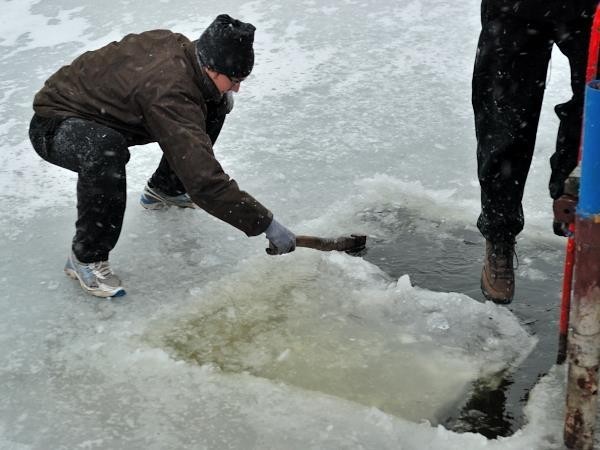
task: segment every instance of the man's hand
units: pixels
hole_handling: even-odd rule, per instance
[[[564,194],[554,201],[553,204],[554,219],[553,226],[553,230],[556,235],[561,236],[570,237],[572,233],[569,228],[569,225],[575,222],[575,215],[578,199],[570,195]]]
[[[266,249],[267,253],[271,255],[278,255],[288,253],[294,251],[296,246],[296,236],[288,229],[273,219],[271,223],[265,232],[265,234],[270,244],[268,249]]]
[[[573,233],[570,229],[570,227],[568,223],[560,222],[555,222],[557,221],[553,222],[553,231],[555,235],[562,237],[572,237]]]

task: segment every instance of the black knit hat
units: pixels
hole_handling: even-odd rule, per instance
[[[253,41],[255,28],[252,24],[239,21],[225,14],[221,14],[210,24],[200,37],[197,43],[197,49],[200,59],[205,66],[215,71],[231,77],[244,78],[249,75],[253,67],[254,61]]]

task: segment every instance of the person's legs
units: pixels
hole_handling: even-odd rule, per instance
[[[126,189],[125,166],[129,159],[129,152],[125,138],[119,132],[97,123],[76,118],[70,118],[63,121],[58,126],[46,120],[34,117],[30,129],[30,137],[36,151],[48,162],[78,173],[77,192],[77,202],[78,216],[76,223],[76,232],[72,244],[72,255],[67,263],[65,270],[71,276],[78,275],[83,288],[96,295],[105,296],[120,295],[124,292],[120,286],[120,280],[113,275],[107,263],[109,254],[116,244],[120,234],[126,204]],[[93,274],[97,267],[100,272]],[[98,281],[102,282],[103,286],[98,286]]]
[[[175,197],[186,193],[185,188],[175,173],[171,169],[166,157],[162,155],[159,165],[154,173],[148,181],[148,187],[155,188],[168,195]]]
[[[163,155],[156,171],[148,181],[147,188],[142,195],[141,202],[143,206],[149,209],[153,209],[171,204],[175,206],[186,207],[193,207],[193,204],[187,195],[185,188],[177,176],[172,170],[165,156]],[[207,102],[206,131],[211,140],[212,144],[214,145],[219,135],[225,120],[226,115],[230,112],[233,107],[233,97],[231,93],[226,93],[222,98],[220,102]]]
[[[477,222],[478,229],[486,239],[486,254],[481,281],[482,291],[487,298],[499,303],[510,303],[514,294],[514,279],[513,258],[515,237],[522,230],[524,221],[521,203],[525,183],[532,159],[544,90],[548,64],[552,47],[552,28],[544,23],[532,23],[495,9],[493,3],[483,0],[482,5],[482,27],[473,74],[472,96],[477,142],[478,175],[481,188],[481,213]]]
[[[556,149],[550,160],[552,171],[549,186],[551,198],[556,199],[562,195],[565,181],[577,164],[582,126],[585,80],[588,49],[592,18],[583,18],[557,27],[555,41],[560,50],[569,59],[571,78],[572,98],[567,102],[556,106],[555,111],[560,120],[560,124],[557,138]]]
[[[64,121],[56,131],[49,154],[50,162],[78,173],[77,192],[78,218],[72,248],[79,261],[88,263],[108,260],[109,253],[115,246],[120,234],[126,203],[126,173],[125,168],[130,156],[125,138],[119,132],[97,123],[75,118],[71,118]]]
[[[482,210],[477,223],[478,227],[485,238],[492,241],[512,240],[522,230],[524,222],[521,204],[523,192],[533,153],[545,84],[547,69],[552,47],[551,29],[545,24],[534,24],[501,12],[483,16],[483,26],[479,41],[473,76],[473,103],[477,144],[478,175],[481,188],[481,202]]]

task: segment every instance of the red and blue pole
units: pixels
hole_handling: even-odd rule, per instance
[[[581,176],[579,192],[579,201],[576,211],[575,227],[577,231],[575,238],[575,281],[574,285],[571,324],[568,347],[569,368],[568,373],[564,441],[568,448],[582,450],[592,450],[593,446],[598,396],[598,373],[600,365],[600,186],[598,174],[600,174],[600,80],[594,80],[587,84],[585,96],[583,139],[583,148],[581,160]]]
[[[569,225],[569,236],[566,248],[565,264],[563,274],[563,278],[559,327],[559,338],[557,364],[561,364],[566,360],[570,311],[575,257],[575,223]],[[597,78],[598,65],[600,49],[600,2],[596,9],[593,21],[588,52],[588,56],[586,72],[586,82],[588,84]],[[572,213],[566,210],[570,210],[575,206],[569,199],[565,198],[566,202],[562,204],[565,209],[564,213],[568,216]],[[583,145],[580,145],[579,160],[581,160]]]

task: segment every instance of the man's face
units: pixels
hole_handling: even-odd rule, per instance
[[[244,81],[244,78],[240,78],[230,77],[224,74],[220,73],[207,69],[208,74],[221,94],[223,94],[230,91],[237,92],[239,91],[241,82]]]

